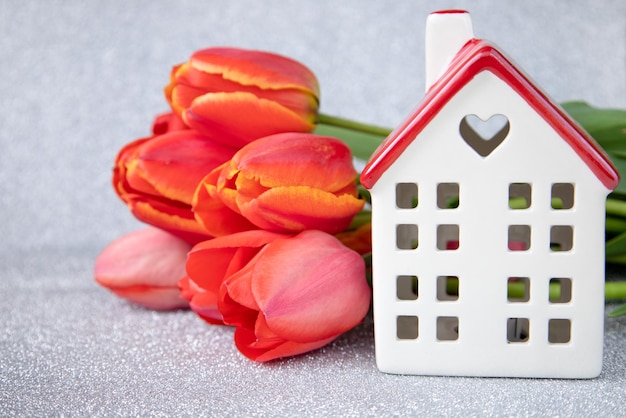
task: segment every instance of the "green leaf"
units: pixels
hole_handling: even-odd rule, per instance
[[[608,316],[612,318],[626,315],[626,304],[625,304],[623,305],[622,305],[610,312]]]
[[[626,232],[622,232],[622,233],[606,242],[605,251],[605,255],[607,258],[619,255],[626,253]]]
[[[613,237],[622,233],[626,231],[626,219],[615,217],[610,215],[607,210],[607,216],[605,222],[605,231],[609,236]],[[611,201],[610,198],[607,202]]]
[[[565,111],[573,118],[609,153],[614,150],[624,152],[626,151],[626,110],[618,109],[604,109],[596,108],[583,101],[572,101],[561,104]]]

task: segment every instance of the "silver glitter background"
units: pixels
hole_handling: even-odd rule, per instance
[[[322,112],[388,126],[398,124],[423,95],[424,20],[432,8],[470,8],[477,36],[495,41],[556,100],[584,99],[600,107],[626,107],[626,3],[621,0],[500,2],[495,0],[437,2],[352,0],[342,1],[161,1],[0,0],[0,220],[0,416],[427,416],[626,416],[626,319],[606,319],[604,373],[594,380],[495,379],[395,376],[376,371],[371,320],[324,348],[300,357],[260,365],[246,360],[234,349],[232,329],[207,325],[189,312],[156,313],[126,304],[92,282],[93,262],[99,251],[117,236],[140,227],[115,196],[110,185],[111,164],[120,146],[148,133],[152,116],[167,109],[162,93],[171,65],[185,60],[193,50],[218,44],[270,50],[291,56],[313,68],[322,86]],[[625,278],[626,269],[615,269],[609,276]]]

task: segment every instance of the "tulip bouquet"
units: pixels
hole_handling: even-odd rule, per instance
[[[117,295],[145,307],[160,310],[189,308],[208,323],[235,326],[235,346],[247,357],[259,362],[299,354],[322,347],[361,322],[369,310],[371,295],[368,279],[371,245],[368,193],[359,186],[354,159],[366,160],[391,130],[319,114],[319,87],[315,75],[303,64],[273,53],[232,48],[210,48],[194,52],[188,62],[174,67],[164,93],[171,110],[155,118],[150,136],[132,141],[120,150],[115,161],[112,184],[116,192],[137,219],[151,226],[118,238],[103,250],[95,262],[96,281]],[[626,112],[594,109],[583,103],[569,103],[564,106],[617,160],[618,168],[626,169]],[[626,186],[620,185],[607,202],[607,261],[626,264]],[[626,283],[607,282],[607,299],[626,298]],[[626,313],[622,306],[615,314]]]

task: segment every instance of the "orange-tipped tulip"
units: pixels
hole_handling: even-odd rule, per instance
[[[95,265],[95,278],[97,282],[119,296],[147,308],[162,310],[168,310],[188,307],[188,302],[180,297],[179,289],[177,285],[179,279],[185,275],[185,266],[187,254],[191,247],[188,243],[158,229],[151,227],[124,235],[111,243],[103,250],[96,260]]]
[[[120,197],[129,207],[131,211],[139,220],[163,229],[193,244],[212,237],[196,220],[191,208],[193,197],[198,184],[204,177],[216,167],[229,160],[236,150],[213,141],[194,130],[184,129],[137,140],[124,147],[117,156],[113,179],[114,188]]]
[[[165,95],[173,110],[191,127],[231,146],[240,147],[260,137],[282,132],[309,132],[314,129],[319,103],[319,87],[315,75],[304,65],[286,57],[266,52],[233,48],[208,48],[194,53],[189,61],[173,68],[169,84],[165,89]]]
[[[216,169],[202,181],[194,203],[196,215],[209,231],[219,231],[222,220],[203,208],[226,206],[233,212],[233,218],[238,220],[242,217],[259,228],[280,232],[295,233],[311,228],[334,234],[346,229],[354,216],[362,209],[365,202],[357,198],[356,175],[349,148],[338,139],[311,134],[285,133],[262,138],[246,146],[237,152],[233,158],[220,169]],[[242,224],[236,224],[237,228],[243,229]]]
[[[370,302],[370,289],[366,282],[364,261],[357,253],[345,247],[334,237],[320,231],[306,231],[295,236],[276,239],[265,246],[256,256],[237,272],[233,272],[221,285],[218,306],[225,323],[236,326],[235,341],[237,348],[247,357],[256,361],[265,361],[299,354],[322,347],[361,322],[368,310]]]

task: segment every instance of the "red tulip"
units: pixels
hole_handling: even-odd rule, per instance
[[[315,229],[334,234],[347,229],[354,215],[362,209],[365,202],[357,198],[356,175],[349,148],[338,139],[311,134],[285,133],[262,138],[249,144],[237,152],[233,158],[220,169],[215,170],[202,180],[194,206],[197,217],[208,231],[217,232],[225,225],[210,211],[202,208],[218,207],[222,204],[259,228],[281,232],[297,233],[309,229]],[[240,221],[233,229],[246,227]],[[241,221],[241,217],[232,214],[233,219]]]
[[[309,132],[313,130],[319,103],[319,86],[314,74],[302,64],[286,57],[266,52],[233,48],[210,48],[195,52],[187,62],[173,68],[169,84],[165,89],[165,95],[173,110],[191,127],[231,146],[240,147],[260,137],[282,132]]]
[[[267,244],[279,238],[283,239],[284,235],[262,230],[256,230],[243,233],[224,236],[197,244],[189,253],[186,266],[187,274],[179,283],[181,290],[181,295],[190,302],[190,308],[203,319],[210,323],[217,324],[223,323],[221,314],[218,310],[217,305],[220,287],[225,278],[240,270]]]
[[[177,281],[185,275],[185,266],[187,254],[191,247],[188,243],[156,228],[147,228],[123,236],[114,241],[101,252],[95,263],[95,280],[102,286],[107,288],[117,295],[130,301],[148,308],[160,310],[168,310],[188,307],[188,302],[180,297]]]
[[[264,361],[299,354],[322,347],[361,322],[368,310],[370,302],[370,289],[366,282],[364,261],[357,253],[345,247],[334,237],[320,231],[310,230],[291,237],[278,238],[269,243],[244,266],[226,278],[220,288],[219,308],[225,323],[236,326],[235,341],[237,348],[247,357],[256,361]]]
[[[114,188],[120,197],[129,207],[132,212],[139,220],[161,228],[189,242],[195,243],[212,237],[195,219],[191,206],[194,194],[198,184],[213,169],[231,158],[236,150],[220,144],[193,130],[184,129],[137,140],[124,147],[117,156],[113,179]],[[173,129],[158,124],[158,118],[154,129]]]

